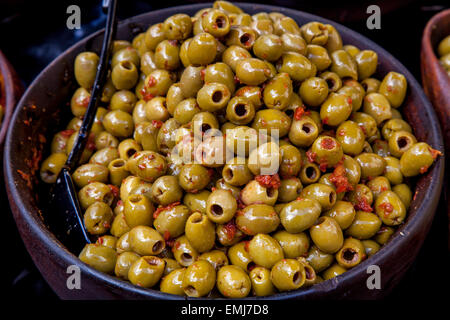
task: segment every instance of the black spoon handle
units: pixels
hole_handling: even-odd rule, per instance
[[[95,118],[98,106],[98,102],[101,96],[103,87],[106,81],[112,45],[112,39],[114,38],[116,30],[116,8],[117,0],[103,0],[103,9],[108,8],[108,12],[106,25],[99,63],[97,67],[97,71],[95,81],[91,93],[91,97],[83,121],[79,130],[78,136],[73,148],[66,162],[66,167],[71,171],[74,169],[80,158],[88,140],[89,134]]]

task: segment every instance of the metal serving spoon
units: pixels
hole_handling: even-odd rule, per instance
[[[67,160],[50,192],[49,214],[46,220],[50,229],[61,242],[72,252],[79,253],[86,244],[92,242],[88,234],[84,225],[82,211],[77,196],[71,175],[79,161],[86,145],[92,125],[94,121],[98,107],[98,102],[101,95],[103,87],[106,82],[107,75],[112,46],[112,39],[114,38],[116,30],[116,8],[117,0],[103,0],[102,6],[103,12],[107,13],[107,18],[101,53],[94,85],[91,92],[91,98],[74,146]]]

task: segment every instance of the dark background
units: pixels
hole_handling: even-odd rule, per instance
[[[0,48],[15,68],[26,87],[46,65],[67,48],[82,38],[104,26],[104,16],[101,12],[100,1],[91,1],[62,0],[56,1],[0,0]],[[366,36],[385,48],[404,64],[420,82],[420,43],[423,30],[428,20],[436,13],[448,7],[448,1],[428,0],[374,1],[359,0],[349,1],[321,0],[317,1],[273,0],[256,2],[289,7],[319,15],[331,19],[357,31]],[[386,299],[391,300],[408,300],[412,299],[442,297],[442,290],[448,283],[448,235],[446,213],[443,209],[438,209],[433,224],[416,261],[400,284]],[[2,256],[2,289],[12,298],[30,299],[41,298],[57,299],[29,258],[20,238],[8,207],[5,192],[0,185],[0,206],[2,210],[1,228],[3,241]],[[119,0],[118,15],[120,20],[142,13],[160,8],[203,1],[183,0],[161,0],[157,1]],[[81,9],[81,30],[67,30],[66,25],[66,7],[76,3]],[[381,7],[381,30],[369,30],[366,26],[367,13],[366,8],[373,3]]]

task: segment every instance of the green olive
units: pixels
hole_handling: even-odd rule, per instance
[[[209,251],[213,248],[215,241],[215,228],[213,223],[209,220],[207,216],[199,212],[195,212],[190,215],[186,223],[185,229],[185,233],[188,240],[195,249],[200,253]]]
[[[253,120],[252,127],[257,130],[263,132],[261,133],[267,132],[268,135],[272,135],[272,133],[278,132],[279,137],[282,137],[289,133],[289,129],[291,126],[291,119],[283,112],[279,110],[275,109],[265,109],[263,110],[257,111]],[[261,131],[265,129],[267,131]]]
[[[68,156],[64,153],[52,153],[48,158],[44,160],[41,166],[40,172],[40,176],[42,180],[46,183],[55,183],[60,172],[62,168],[65,164]]]
[[[254,149],[250,154],[248,160],[248,166],[251,172],[256,175],[260,174],[267,175],[273,174],[277,172],[281,161],[281,156],[278,145],[273,142],[268,142]]]
[[[97,54],[93,52],[83,52],[79,54],[75,59],[74,68],[74,72],[75,78],[79,85],[84,88],[89,89],[93,86],[96,74],[98,62],[99,62],[99,58]]]
[[[295,52],[301,54],[305,56],[307,55],[307,45],[305,41],[302,37],[301,35],[297,34],[288,33],[284,33],[280,36],[282,43],[282,48],[284,52],[288,52],[290,51]]]
[[[278,190],[278,201],[283,203],[290,202],[298,198],[303,190],[303,186],[299,178],[292,177],[291,178],[283,179]]]
[[[362,81],[361,80],[361,85],[362,85],[366,92],[366,94],[374,92],[378,92],[381,81],[377,80],[379,79],[371,78],[367,78]]]
[[[233,97],[228,103],[226,110],[226,115],[228,120],[233,123],[239,125],[243,125],[247,124],[252,121],[255,115],[255,109],[252,103],[249,99],[242,97]]]
[[[114,270],[114,272],[116,276],[125,280],[128,280],[128,274],[129,270],[133,264],[133,263],[137,261],[141,257],[137,254],[132,252],[122,252],[117,258],[116,264]]]
[[[366,255],[369,257],[373,255],[380,250],[380,245],[376,242],[372,240],[363,240],[362,243],[364,246]]]
[[[283,250],[285,258],[296,258],[301,256],[307,253],[309,249],[310,243],[309,237],[304,232],[298,233],[290,233],[284,230],[276,232],[273,236],[279,243]]]
[[[387,98],[383,94],[373,92],[368,94],[364,97],[363,108],[363,112],[373,117],[376,121],[379,126],[383,121],[388,120],[392,118],[391,105]]]
[[[97,270],[102,272],[112,274],[114,270],[117,258],[116,251],[109,247],[96,244],[87,244],[83,249],[79,255],[79,259],[83,262],[87,264]]]
[[[311,106],[316,107],[320,105],[324,102],[328,95],[328,86],[325,80],[319,77],[311,77],[302,82],[301,86],[300,84],[299,94],[301,98],[307,105]]]
[[[369,239],[377,233],[380,228],[382,223],[381,219],[379,219],[377,215],[369,212],[361,211],[357,211],[353,222],[350,227],[346,230],[346,234],[352,237],[362,240]]]
[[[121,110],[113,110],[106,114],[103,120],[103,124],[106,130],[107,131],[116,137],[125,138],[131,136],[134,128],[134,124],[132,116],[126,112]]]
[[[227,256],[223,251],[219,250],[212,250],[207,252],[206,252],[199,256],[197,260],[205,260],[212,264],[217,272],[220,268],[229,264]]]
[[[311,227],[320,215],[322,209],[320,204],[317,200],[313,199],[305,198],[306,199],[295,200],[291,202],[284,206],[280,213],[280,217],[281,223],[286,230],[291,233],[298,233],[308,229]]]
[[[307,52],[306,56],[310,61],[314,63],[317,68],[318,71],[323,71],[327,69],[331,64],[331,59],[328,52],[327,52],[326,48],[323,47],[318,45],[310,44],[307,47]]]
[[[162,176],[155,180],[152,186],[152,197],[155,201],[161,205],[167,205],[174,202],[180,201],[183,195],[182,189],[181,188],[176,177],[172,176]]]
[[[192,28],[192,22],[189,16],[185,14],[180,13],[171,16],[164,21],[163,27],[164,31],[164,35],[169,39],[174,40],[182,40],[187,38],[191,34]]]
[[[181,266],[186,267],[194,263],[197,259],[199,255],[198,253],[192,246],[187,239],[187,237],[183,235],[183,236],[176,238],[172,251],[174,256],[177,261]]]
[[[332,264],[334,260],[334,256],[331,254],[326,253],[320,250],[317,246],[313,245],[312,245],[306,256],[306,259],[308,263],[312,266],[316,273],[320,272],[327,268]]]
[[[192,212],[198,211],[204,214],[206,214],[207,200],[211,192],[207,190],[203,190],[197,193],[186,193],[183,199],[183,204],[187,206]]]
[[[292,143],[297,146],[302,147],[308,147],[315,141],[319,134],[319,128],[315,122],[311,117],[303,115],[299,120],[294,119],[290,128],[289,133],[289,138]]]
[[[306,42],[308,43],[320,45],[324,45],[327,43],[328,39],[328,31],[327,27],[323,24],[319,22],[314,21],[304,24],[301,28],[302,35]]]
[[[227,266],[222,266],[217,273],[217,286],[218,290],[222,293],[222,295],[228,298],[243,298],[247,296],[250,292],[251,288],[251,282],[249,277],[245,271],[238,267],[233,265],[229,265]]]
[[[111,78],[114,85],[116,89],[121,90],[125,89],[126,90],[133,88],[136,84],[138,80],[138,71],[136,67],[132,62],[128,61],[121,61],[113,67],[111,74]]]
[[[165,265],[165,261],[159,257],[153,256],[144,256],[135,261],[131,266],[128,272],[128,278],[131,283],[145,288],[149,288],[154,286],[158,283],[161,278],[163,274]]]
[[[165,247],[165,242],[162,236],[154,229],[150,227],[146,226],[136,226],[130,230],[129,235],[129,239],[131,250],[140,255],[156,255],[162,252]]]
[[[276,203],[278,196],[278,189],[275,188],[262,186],[258,181],[252,180],[243,188],[240,194],[242,202],[246,205],[257,204],[266,204],[272,207]]]
[[[99,182],[92,182],[85,186],[79,191],[78,195],[81,207],[84,209],[86,209],[92,204],[96,202],[104,202],[110,206],[113,202],[115,197],[114,196],[111,187],[103,183]]]
[[[327,83],[329,90],[329,92],[337,92],[342,86],[342,79],[337,74],[333,72],[326,71],[320,74],[319,73],[319,77],[323,78]]]
[[[324,216],[328,216],[333,218],[338,223],[342,230],[348,229],[352,223],[355,217],[356,213],[352,203],[345,201],[337,201],[333,207],[328,211],[324,213]]]
[[[116,249],[116,244],[118,240],[116,237],[109,235],[104,235],[99,237],[98,236],[96,243],[97,244],[109,247],[113,249]]]
[[[249,51],[253,46],[257,37],[257,34],[255,30],[247,26],[239,25],[230,26],[230,30],[225,39],[225,44],[230,47],[230,46],[235,45],[239,46]]]
[[[84,224],[87,230],[91,234],[98,235],[106,233],[110,228],[113,217],[113,213],[109,205],[103,202],[95,202],[86,209],[84,216]]]
[[[255,235],[261,233],[269,233],[275,231],[278,226],[280,222],[280,219],[272,206],[267,205],[263,204],[252,204],[254,205],[249,205],[237,213],[236,224],[239,229],[246,234],[251,235]]]
[[[392,107],[397,108],[402,104],[405,98],[407,89],[407,81],[404,75],[396,72],[389,72],[383,79],[380,85],[378,92],[384,95],[387,99]]]
[[[236,66],[236,75],[241,83],[248,85],[259,85],[265,81],[266,81],[269,76],[270,72],[268,69],[267,64],[262,60],[254,58],[244,59],[239,61]]]
[[[341,145],[344,153],[353,156],[355,156],[361,153],[363,149],[365,139],[365,135],[363,131],[357,123],[353,121],[350,120],[342,122],[336,130],[336,139]]]
[[[250,241],[248,245],[248,252],[253,262],[260,266],[267,268],[271,268],[279,261],[284,258],[283,250],[279,244],[275,239],[270,236],[266,234],[256,234]]]
[[[128,197],[124,203],[124,213],[127,224],[131,228],[142,225],[148,226],[152,224],[153,220],[153,216],[154,209],[153,205],[147,197],[143,195],[133,194]]]
[[[210,292],[213,288],[216,282],[216,272],[211,264],[207,261],[203,260],[199,260],[191,264],[186,270],[184,274],[182,283],[182,287],[186,295],[192,297],[200,297],[204,296]]]
[[[370,177],[373,178],[382,175],[384,171],[386,166],[386,162],[384,158],[376,154],[372,153],[362,153],[354,158],[361,167],[361,177],[366,178]]]
[[[337,93],[346,95],[350,99],[352,106],[352,111],[354,112],[358,111],[361,107],[362,105],[363,99],[365,95],[364,89],[360,86],[359,87],[359,83],[355,81],[358,85],[348,85],[349,81],[345,81],[345,85],[338,90]]]
[[[261,59],[269,61],[274,61],[278,60],[283,52],[282,41],[280,37],[276,35],[272,34],[266,34],[257,38],[253,47],[253,51],[256,56]]]
[[[76,169],[72,176],[73,179],[78,188],[82,188],[88,184],[92,182],[98,182],[107,183],[109,174],[108,168],[103,165],[97,164],[84,164]]]
[[[281,35],[285,33],[295,34],[300,35],[300,29],[298,25],[295,20],[289,17],[285,16],[280,16],[279,18],[274,21],[274,33],[278,35]]]
[[[367,182],[367,185],[372,192],[374,199],[376,200],[380,194],[384,192],[384,191],[391,190],[391,186],[388,179],[386,177],[382,176],[377,176],[379,177],[374,178]]]
[[[302,163],[302,156],[299,150],[295,147],[291,145],[284,145],[280,147],[281,158],[282,157],[279,171],[280,175],[284,178],[294,177],[297,176],[300,171]]]
[[[272,281],[270,277],[270,270],[263,267],[257,266],[251,270],[249,274],[252,285],[252,289],[253,293],[257,296],[267,296],[275,293],[275,289],[273,285]]]
[[[182,283],[186,269],[184,268],[179,268],[181,269],[176,269],[171,272],[162,278],[160,284],[160,291],[162,292],[183,296],[185,295],[182,285]]]
[[[349,77],[355,80],[359,79],[358,78],[358,68],[357,64],[353,58],[344,50],[340,49],[335,51],[331,53],[331,58],[332,62],[331,65],[330,70],[338,75],[342,78]]]
[[[413,197],[412,192],[410,188],[407,184],[399,184],[393,187],[392,186],[392,191],[394,191],[399,198],[400,198],[404,205],[406,209],[408,209],[411,203]]]
[[[236,67],[238,62],[242,60],[242,59],[251,58],[251,54],[244,48],[237,45],[230,45],[224,52],[222,56],[222,61],[226,64],[231,68],[233,72],[236,72]]]
[[[332,126],[337,126],[343,122],[348,119],[352,111],[352,103],[351,99],[347,96],[343,94],[335,93],[331,93],[328,97],[322,104],[320,110],[320,117],[323,123]]]
[[[71,99],[70,103],[72,114],[76,117],[80,117],[85,115],[83,114],[85,114],[90,101],[90,92],[84,88],[82,87],[81,87],[76,90]]]
[[[362,50],[355,56],[355,60],[357,65],[358,75],[359,80],[363,80],[370,77],[371,76],[375,73],[378,61],[378,57],[377,53],[371,50]]]
[[[321,250],[327,253],[334,253],[338,251],[342,246],[344,241],[343,236],[342,230],[340,226],[336,220],[330,217],[324,216],[319,218],[315,224],[311,227],[310,231],[310,235],[312,240],[317,247]]]
[[[316,75],[317,70],[316,66],[303,55],[299,53],[295,52],[284,52],[281,58],[280,65],[278,69],[279,73],[288,73],[290,77],[294,80],[298,81],[302,81],[308,78],[313,77]]]
[[[388,141],[388,145],[389,153],[395,157],[399,158],[409,149],[415,144],[417,143],[417,139],[416,138],[412,133],[405,131],[395,131],[397,132],[392,133]]]
[[[127,170],[133,174],[148,182],[152,182],[164,174],[167,169],[167,163],[164,157],[157,153],[152,151],[137,151],[127,162]]]
[[[404,204],[395,192],[389,190],[383,192],[379,195],[375,201],[375,210],[381,220],[385,224],[389,226],[393,226],[398,225],[403,222],[406,216],[406,209]]]
[[[304,267],[298,260],[294,259],[282,259],[274,265],[271,271],[271,279],[274,285],[278,290],[282,291],[286,291],[298,289],[304,285],[306,279],[306,275]]]
[[[216,40],[212,35],[208,33],[203,32],[194,36],[188,47],[187,52],[187,56],[191,64],[198,65],[207,65],[214,61],[216,55],[217,49],[217,44]]]
[[[395,230],[393,227],[390,227],[382,226],[374,238],[380,245],[383,245],[387,243],[390,239],[393,234],[394,234]]]
[[[400,161],[400,166],[402,174],[406,177],[410,177],[426,172],[433,162],[436,155],[436,150],[432,149],[429,145],[423,142],[420,142],[415,144],[410,148],[401,156]]]
[[[253,177],[246,163],[246,159],[237,157],[232,159],[227,162],[223,168],[222,172],[222,176],[225,182],[234,186],[241,186],[247,184]]]
[[[144,37],[144,41],[148,49],[154,51],[157,45],[157,44],[166,39],[166,37],[164,29],[164,24],[162,23],[158,23],[149,27],[145,33]]]
[[[348,269],[354,267],[363,261],[366,257],[365,248],[361,241],[357,239],[349,237],[349,238],[345,239],[344,243],[341,249],[337,252],[336,256],[336,260],[340,266]]]
[[[144,81],[144,85],[143,89],[144,93],[144,99],[148,100],[156,96],[162,96],[166,95],[169,89],[174,82],[175,79],[174,74],[166,70],[160,69],[156,69],[147,75]]]
[[[184,205],[169,205],[166,207],[161,207],[156,210],[158,210],[155,215],[156,217],[154,220],[153,224],[156,230],[167,239],[168,238],[175,238],[180,236],[185,232],[186,222],[190,215],[190,211],[188,207]]]

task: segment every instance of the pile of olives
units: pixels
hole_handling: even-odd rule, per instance
[[[248,14],[229,2],[215,1],[212,8],[202,9],[192,17],[182,13],[176,14],[138,34],[131,42],[120,40],[114,42],[110,73],[87,147],[72,177],[76,185],[87,231],[98,238],[95,244],[87,244],[79,255],[80,260],[94,268],[139,286],[177,295],[240,298],[250,295],[263,296],[308,287],[337,276],[354,267],[380,250],[405,220],[413,195],[410,177],[426,172],[440,152],[417,140],[412,129],[399,112],[407,92],[407,81],[403,75],[393,71],[380,80],[373,77],[377,67],[377,52],[343,44],[338,31],[331,25],[312,21],[300,27],[292,18],[277,12]],[[64,130],[55,135],[51,144],[51,155],[42,163],[40,175],[45,183],[54,183],[72,148],[89,100],[99,58],[95,52],[82,52],[75,59],[75,79],[79,85],[70,102],[73,118]]]
[[[447,72],[450,77],[450,35],[447,35],[439,44],[437,49],[439,57],[439,60],[441,64]]]

